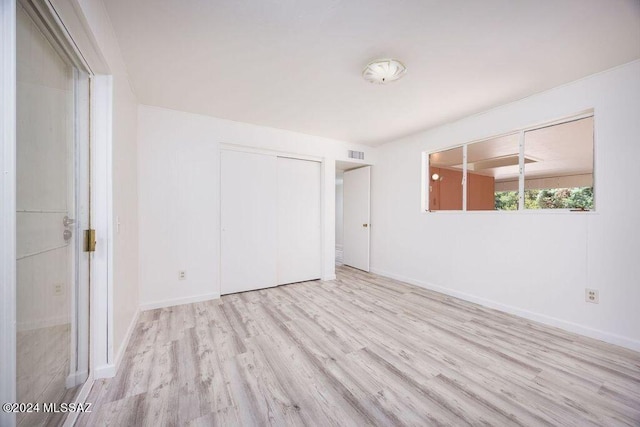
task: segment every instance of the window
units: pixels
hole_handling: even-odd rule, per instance
[[[472,211],[521,210],[557,210],[588,211],[594,209],[594,190],[593,169],[594,159],[593,116],[591,112],[567,120],[507,134],[429,154],[427,165],[428,169],[426,191],[428,196],[425,208],[431,211],[456,210]]]
[[[429,157],[430,167],[429,175],[430,205],[432,210],[463,210],[463,147],[456,148],[431,154]]]
[[[479,142],[467,146],[467,210],[502,210],[506,208],[497,203],[496,186],[501,180],[514,178],[518,181],[519,167],[519,134],[515,133]],[[517,209],[517,191],[515,195]]]

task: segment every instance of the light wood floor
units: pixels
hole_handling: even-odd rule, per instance
[[[602,425],[640,425],[640,354],[485,308],[447,296],[346,267],[338,267],[338,281],[310,282],[227,296],[218,300],[143,312],[116,378],[97,381],[87,401],[95,403],[94,412],[80,417],[78,425],[153,426],[266,425],[381,425],[552,425],[575,426]]]
[[[69,374],[70,366],[70,343],[71,325],[69,323],[34,329],[17,331],[16,339],[17,347],[17,402],[33,402],[66,403],[74,402],[80,387],[66,388],[66,379]],[[30,412],[17,414],[16,420],[19,427],[47,426],[61,424],[66,416],[62,413]]]

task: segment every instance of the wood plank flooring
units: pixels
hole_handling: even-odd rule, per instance
[[[96,381],[87,401],[94,403],[93,413],[81,415],[76,425],[150,426],[313,425],[321,426],[400,425],[542,425],[591,426],[640,425],[640,354],[399,282],[341,266],[336,281],[303,283],[226,296],[218,300],[143,312],[116,378]]]
[[[66,323],[57,325],[25,330],[18,330],[16,335],[17,351],[17,402],[26,402],[70,403],[74,401],[81,387],[66,388],[66,380],[70,370],[70,346],[71,324]],[[61,424],[65,417],[63,413],[31,412],[27,413],[18,413],[16,419],[18,427],[48,426]]]

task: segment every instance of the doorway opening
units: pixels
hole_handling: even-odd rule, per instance
[[[347,265],[365,271],[369,271],[370,235],[370,174],[371,166],[360,163],[343,161],[336,161],[336,207],[335,211],[336,247],[336,265]]]
[[[344,189],[343,180],[344,171],[336,167],[336,172],[335,205],[335,262],[336,266],[343,265],[343,237],[344,233],[343,216],[343,200],[344,196],[343,187]]]

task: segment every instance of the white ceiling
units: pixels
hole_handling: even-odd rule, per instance
[[[548,89],[593,73],[640,58],[640,0],[445,0],[105,0],[134,88],[141,103],[350,141],[375,145]],[[409,70],[402,80],[383,86],[367,83],[361,77],[361,70],[370,60],[382,57],[394,57],[404,62]]]

